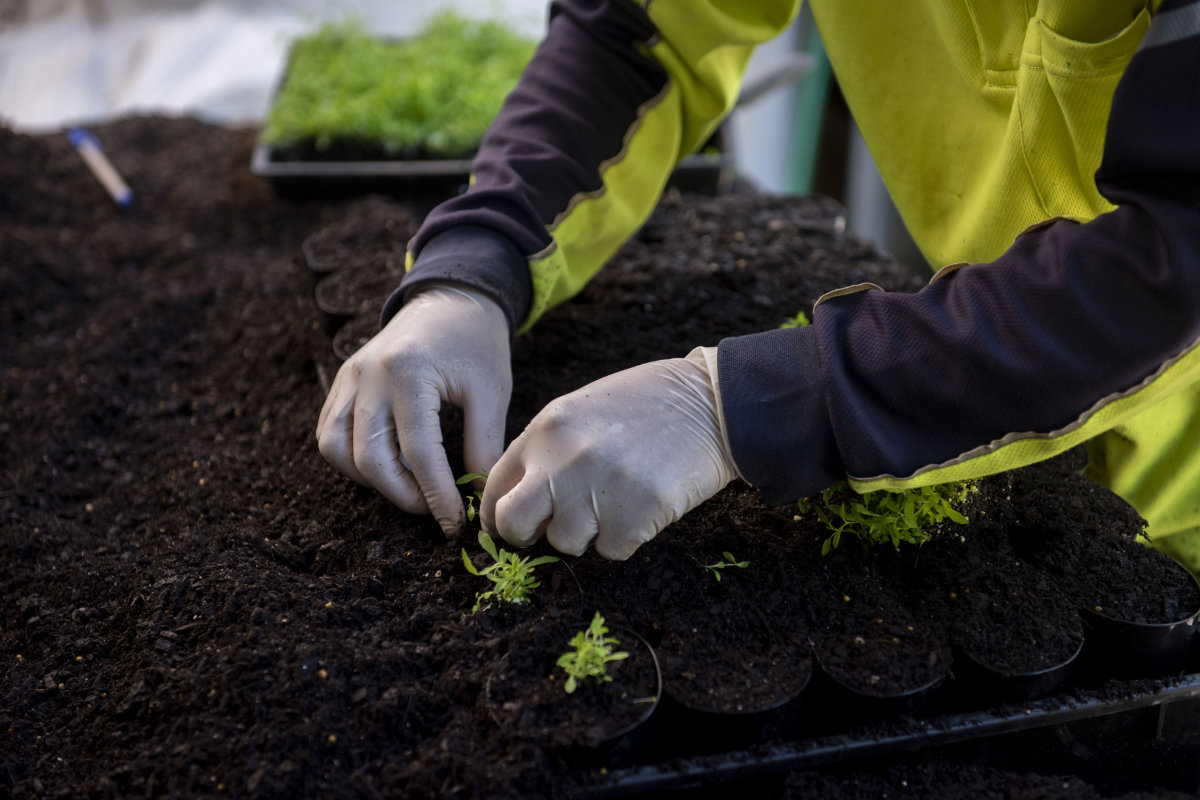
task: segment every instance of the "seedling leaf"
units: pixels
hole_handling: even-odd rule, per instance
[[[973,480],[921,487],[898,492],[878,491],[858,495],[845,482],[826,489],[818,497],[799,500],[798,507],[803,515],[811,510],[832,533],[822,542],[821,551],[825,556],[838,547],[843,532],[850,532],[868,545],[889,542],[898,549],[902,543],[919,545],[930,539],[935,526],[947,520],[959,524],[968,524],[969,520],[955,505],[963,503],[970,494],[979,489]]]
[[[533,569],[538,566],[560,560],[556,556],[522,557],[497,546],[489,535],[481,530],[477,536],[481,548],[492,558],[493,563],[481,569],[476,568],[464,547],[462,554],[464,565],[471,574],[486,578],[494,584],[491,589],[477,593],[472,613],[490,608],[494,601],[518,604],[528,603],[531,592],[541,584],[533,575]]]
[[[566,671],[568,676],[564,684],[564,691],[569,694],[574,692],[582,681],[590,678],[598,682],[610,682],[612,678],[607,671],[607,663],[628,658],[629,652],[612,650],[621,643],[614,637],[608,636],[609,631],[602,616],[597,611],[587,628],[577,633],[568,643],[573,649],[562,654],[556,662],[558,666]]]

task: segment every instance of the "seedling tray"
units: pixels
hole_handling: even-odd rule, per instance
[[[252,151],[251,173],[270,181],[277,195],[290,198],[341,197],[375,192],[402,195],[415,202],[433,203],[465,191],[468,184],[472,162],[470,158],[434,158],[346,159],[285,152],[260,140]],[[725,126],[720,126],[697,153],[685,156],[676,167],[669,184],[683,191],[712,195],[727,191],[732,187],[735,175],[733,156]],[[271,94],[272,105],[287,80],[288,67],[294,54],[289,52],[282,72]]]
[[[284,197],[339,197],[376,192],[391,194],[414,194],[420,198],[451,197],[466,189],[472,163],[469,159],[387,160],[354,161],[348,160],[282,160],[274,147],[260,142],[253,150],[251,164],[252,173],[270,181],[277,195]],[[731,187],[734,177],[733,156],[725,152],[688,155],[677,165],[670,182],[679,190],[711,195],[725,192]]]
[[[973,743],[977,745],[1003,738],[1005,751],[1019,750],[1025,741],[1030,749],[1045,750],[1046,732],[1066,726],[1097,725],[1114,720],[1135,723],[1149,737],[1160,735],[1165,717],[1170,709],[1200,702],[1200,671],[1172,679],[1107,684],[1094,690],[1072,692],[1019,705],[944,715],[927,719],[899,719],[883,725],[865,726],[848,732],[795,740],[701,757],[684,757],[593,773],[572,795],[578,798],[650,796],[801,770],[875,760],[883,757]]]

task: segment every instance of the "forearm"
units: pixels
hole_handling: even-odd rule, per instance
[[[573,0],[554,3],[547,35],[483,142],[473,166],[473,180],[469,191],[440,205],[429,216],[410,245],[410,269],[400,293],[426,280],[471,281],[462,271],[447,276],[445,261],[424,258],[425,245],[464,225],[490,229],[510,241],[523,256],[530,276],[528,298],[513,297],[506,305],[525,312],[518,325],[528,328],[544,310],[575,294],[651,213],[677,161],[704,142],[734,103],[743,70],[753,47],[787,27],[798,0],[759,0],[727,12],[711,3],[655,2],[646,9],[618,0],[591,4]]]

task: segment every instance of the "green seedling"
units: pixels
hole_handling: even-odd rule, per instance
[[[902,542],[918,545],[930,540],[933,527],[947,520],[959,524],[968,524],[968,519],[955,506],[963,503],[972,492],[978,491],[977,484],[971,480],[953,483],[921,487],[898,492],[882,490],[859,495],[854,493],[847,484],[841,483],[824,490],[816,501],[802,500],[798,504],[802,514],[812,510],[833,533],[822,543],[822,554],[826,555],[839,545],[843,533],[848,531],[869,545],[889,542],[898,549]]]
[[[481,529],[477,538],[481,547],[491,558],[493,563],[482,569],[476,568],[465,548],[462,549],[462,559],[465,567],[471,574],[487,578],[493,585],[491,589],[477,593],[472,614],[488,609],[496,602],[519,604],[529,603],[530,593],[541,584],[533,575],[534,568],[544,564],[559,561],[556,556],[522,557],[496,546],[491,537]]]
[[[557,661],[557,665],[565,670],[568,676],[563,689],[568,693],[573,693],[582,681],[590,678],[598,682],[610,682],[612,678],[607,671],[607,663],[627,658],[630,653],[622,651],[614,651],[614,647],[620,644],[619,640],[608,635],[608,629],[602,616],[597,611],[589,626],[572,637],[569,644],[573,649],[561,655]]]
[[[808,326],[811,322],[807,315],[802,310],[778,326],[781,329],[785,329]]]
[[[719,583],[722,579],[722,572],[725,568],[734,567],[743,569],[749,566],[749,561],[737,561],[729,551],[722,552],[723,560],[717,562],[712,564],[702,564],[703,568],[709,571]]]
[[[289,58],[285,79],[272,104],[261,135],[263,142],[278,148],[308,144],[320,153],[339,143],[381,148],[387,156],[461,158],[472,154],[534,51],[535,43],[499,21],[472,20],[449,10],[434,15],[423,29],[411,37],[395,40],[373,35],[357,19],[329,23],[294,43]]]
[[[478,490],[474,490],[466,498],[466,513],[468,521],[474,521],[478,512],[478,508],[477,503],[481,502],[482,492]],[[487,478],[487,472],[481,472],[479,473],[469,473],[465,474],[456,480],[456,485],[465,485],[478,478]]]

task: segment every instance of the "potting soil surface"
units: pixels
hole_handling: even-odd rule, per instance
[[[595,777],[591,767],[499,728],[485,706],[485,683],[515,627],[596,611],[658,643],[676,631],[709,631],[726,643],[696,647],[704,659],[665,658],[663,671],[708,693],[705,677],[723,670],[752,697],[750,671],[788,648],[886,630],[893,645],[931,637],[918,659],[920,669],[943,669],[971,611],[955,590],[983,578],[982,564],[1025,561],[1009,530],[1059,535],[1068,554],[1096,539],[1131,540],[1141,524],[1125,505],[1077,477],[1069,457],[1043,469],[989,479],[970,503],[971,526],[940,531],[944,548],[864,550],[850,541],[822,559],[824,528],[794,507],[765,507],[752,487],[734,484],[620,564],[589,555],[538,568],[543,583],[529,605],[469,613],[482,584],[462,566],[461,551],[483,558],[472,536],[448,542],[431,519],[403,514],[375,493],[339,476],[317,453],[313,430],[326,389],[343,356],[369,335],[387,289],[374,276],[390,270],[428,205],[395,195],[287,200],[248,171],[256,130],[218,128],[190,119],[128,118],[93,129],[136,195],[132,208],[117,208],[61,135],[24,136],[0,129],[0,584],[0,794],[16,797],[559,797]],[[616,370],[780,324],[830,289],[869,280],[893,291],[917,291],[925,281],[868,242],[846,234],[840,208],[829,200],[764,197],[743,192],[717,198],[669,193],[653,217],[589,287],[515,342],[510,438],[550,399]],[[1173,738],[1124,747],[1107,774],[1068,775],[915,754],[848,769],[798,771],[761,790],[778,797],[1105,797],[1136,790],[1165,798],[1188,774],[1143,775],[1131,763],[1200,763],[1200,744],[1184,725]],[[347,291],[359,297],[335,353],[331,321],[317,308],[304,242],[342,238],[332,250]],[[1132,577],[1139,614],[1172,618],[1200,604],[1186,580],[1164,585],[1157,560],[1151,578]],[[1067,565],[1043,559],[1045,570],[1027,584],[1078,602]],[[447,444],[458,469],[461,418],[446,410]],[[861,679],[868,684],[906,680],[873,667]],[[1131,570],[1123,561],[1103,576],[1105,590]],[[708,569],[728,552],[748,565]],[[946,566],[956,550],[970,567]]]

